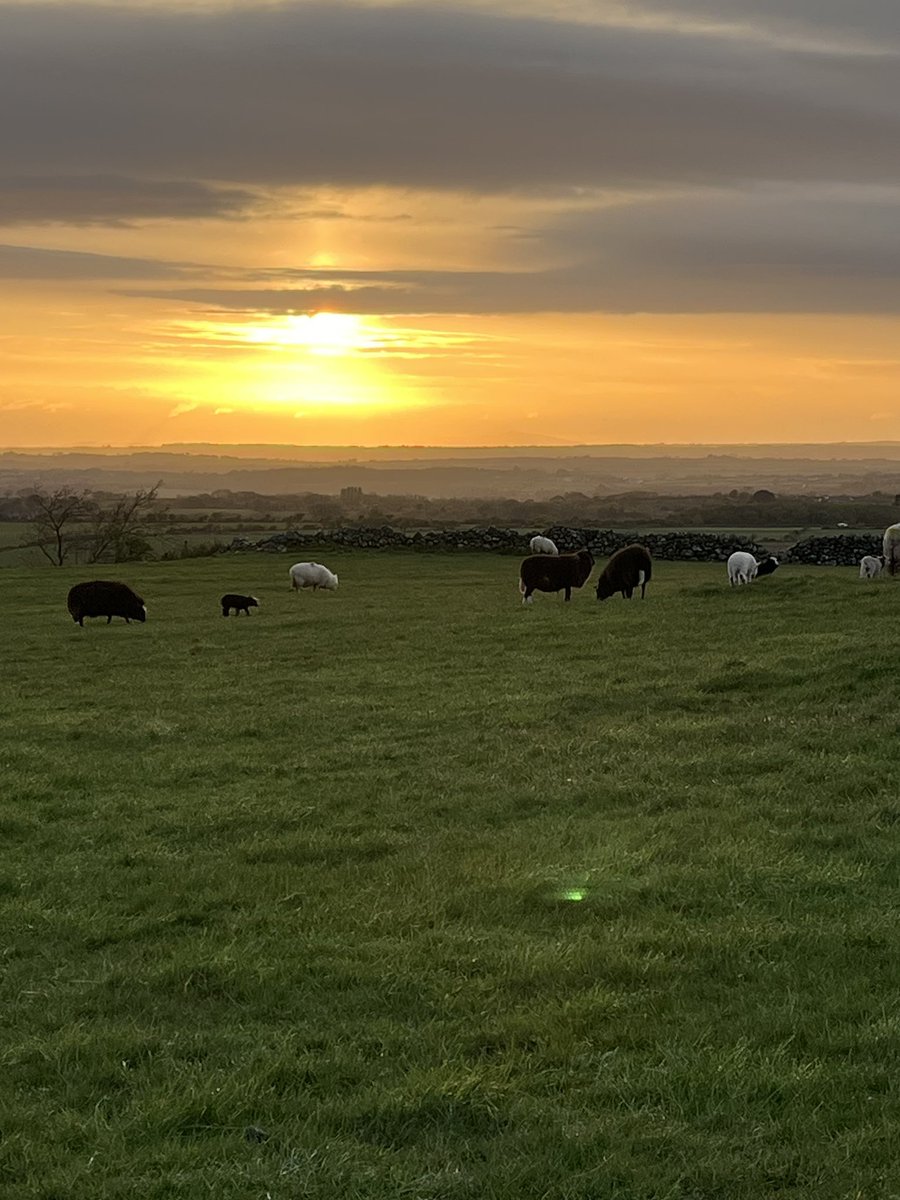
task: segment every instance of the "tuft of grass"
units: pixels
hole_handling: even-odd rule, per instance
[[[723,568],[659,563],[646,601],[595,603],[590,585],[569,604],[544,596],[523,610],[508,557],[334,553],[338,593],[292,596],[283,559],[265,555],[136,565],[117,572],[148,600],[148,623],[74,626],[65,610],[66,591],[82,571],[6,570],[0,717],[0,1192],[26,1200],[385,1198],[429,1200],[686,1200],[890,1196],[895,1185],[900,963],[895,951],[900,851],[899,740],[891,734],[900,681],[890,654],[898,594],[891,583],[861,586],[851,570],[786,568],[748,588],[729,590]],[[222,619],[216,602],[224,590],[251,591],[262,603],[251,618]]]

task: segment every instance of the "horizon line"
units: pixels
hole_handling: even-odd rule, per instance
[[[853,440],[843,439],[834,441],[754,441],[732,442],[697,441],[671,442],[575,442],[562,444],[530,443],[487,443],[471,445],[452,443],[368,443],[212,442],[196,441],[192,442],[72,444],[64,445],[47,444],[0,446],[0,454],[81,453],[129,453],[153,451],[190,453],[194,449],[207,452],[211,450],[304,451],[432,451],[436,450],[469,452],[480,451],[530,451],[539,450],[551,452],[578,450],[719,449],[763,449],[771,447],[781,448],[900,447],[900,439],[875,439]]]

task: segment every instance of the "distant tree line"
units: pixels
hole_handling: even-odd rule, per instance
[[[121,493],[36,486],[0,497],[0,521],[25,522],[30,529],[22,545],[36,547],[50,563],[61,566],[68,562],[119,562],[152,557],[151,535],[175,535],[200,526],[208,533],[226,533],[248,528],[339,527],[391,525],[399,529],[450,528],[469,525],[496,525],[534,530],[555,525],[629,528],[715,527],[739,529],[773,527],[829,528],[844,524],[852,528],[882,528],[900,518],[900,495],[877,491],[864,495],[779,495],[765,488],[696,495],[661,495],[647,490],[594,496],[578,491],[526,500],[497,497],[469,498],[432,498],[412,494],[378,495],[347,487],[337,495],[314,493],[272,495],[223,489],[161,502],[158,485]]]
[[[175,513],[184,520],[192,510],[207,510],[201,520],[227,521],[240,519],[265,520],[288,527],[305,523],[319,526],[388,524],[409,528],[462,524],[497,524],[513,527],[536,527],[556,524],[609,526],[630,525],[669,527],[673,525],[742,527],[763,526],[831,527],[843,522],[856,527],[877,527],[891,523],[900,517],[900,496],[877,491],[863,496],[778,495],[767,489],[743,490],[701,495],[663,495],[648,491],[635,491],[614,495],[589,495],[580,491],[527,500],[500,497],[466,498],[432,498],[410,494],[385,495],[364,493],[358,488],[346,488],[338,496],[316,493],[272,495],[222,490],[185,497],[173,502]]]

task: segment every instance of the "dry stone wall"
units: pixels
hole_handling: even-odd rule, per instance
[[[302,554],[325,548],[382,549],[448,553],[481,551],[519,555],[527,554],[531,533],[494,526],[454,530],[404,531],[388,526],[362,528],[348,527],[310,531],[290,530],[256,541],[239,536],[222,549],[226,552],[247,551]],[[644,533],[582,527],[555,526],[543,531],[564,552],[587,546],[598,559],[607,557],[616,550],[637,540],[646,545],[657,560],[724,562],[734,550],[747,550],[762,559],[769,551],[757,542],[739,534],[710,533],[701,531]],[[856,565],[865,554],[881,554],[881,537],[870,535],[848,534],[804,539],[779,556],[782,562],[815,565]]]
[[[302,554],[327,547],[361,549],[405,549],[422,552],[461,552],[482,551],[523,555],[529,553],[530,533],[494,526],[455,530],[425,531],[401,531],[388,526],[369,528],[342,528],[312,531],[284,531],[256,542],[246,538],[235,538],[224,550],[229,551],[255,551]],[[607,557],[616,550],[638,539],[648,547],[654,557],[664,560],[724,562],[734,550],[747,550],[761,558],[767,553],[765,548],[744,536],[698,532],[637,533],[591,528],[557,526],[545,531],[564,552],[588,546],[597,558]]]
[[[827,537],[813,537],[797,543],[782,557],[785,562],[830,566],[839,565],[857,565],[864,555],[880,555],[882,551],[882,538],[878,536],[853,534]]]

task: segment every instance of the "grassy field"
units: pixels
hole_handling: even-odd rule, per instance
[[[331,554],[342,583],[337,594],[290,594],[284,556],[220,558],[115,569],[147,598],[147,624],[71,623],[64,594],[83,571],[5,570],[0,721],[0,1194],[18,1200],[381,1200],[721,1200],[898,1196],[900,965],[897,944],[900,855],[898,585],[859,583],[853,570],[785,568],[749,588],[729,590],[724,568],[660,563],[646,601],[595,603],[590,585],[569,604],[544,596],[523,610],[508,557]],[[263,604],[253,617],[222,620],[216,600],[230,589],[254,591]]]

